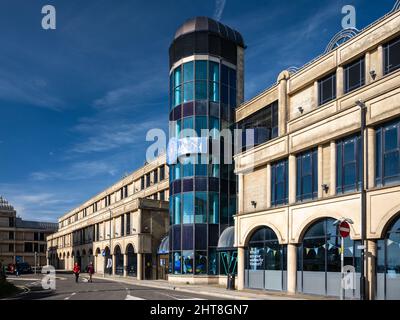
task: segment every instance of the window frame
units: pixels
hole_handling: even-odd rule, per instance
[[[399,69],[400,69],[400,64],[393,66],[390,63],[389,65],[390,59],[390,51],[391,47],[396,45],[400,45],[400,37],[397,37],[388,42],[383,46],[384,56],[383,60],[384,74],[385,75],[389,74]]]
[[[288,167],[288,159],[284,159],[282,160],[271,164],[271,207],[276,207],[286,205],[288,204],[288,188],[289,184]],[[281,181],[277,182],[277,169],[283,165],[284,167],[284,178],[283,182]],[[277,196],[277,188],[278,184],[280,184],[283,183],[284,185],[284,195],[283,199],[278,199]]]
[[[365,58],[364,56],[348,64],[343,67],[344,77],[344,93],[346,94],[364,86],[366,82],[365,65]],[[350,77],[350,69],[356,67],[358,64],[360,69],[359,71],[359,75],[360,77],[357,85],[350,87],[349,81]]]
[[[318,105],[321,106],[327,103],[336,99],[337,97],[337,76],[336,71],[318,80]],[[332,80],[332,94],[329,98],[322,99],[323,95],[323,87],[324,83]]]
[[[312,149],[299,154],[296,157],[296,202],[301,202],[312,201],[318,198],[318,148]],[[304,159],[308,154],[312,160],[310,165],[311,169],[311,174],[304,175],[302,171],[303,171],[303,163]],[[308,197],[304,192],[304,178],[311,176],[311,197]]]

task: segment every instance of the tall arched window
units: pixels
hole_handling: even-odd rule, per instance
[[[266,227],[262,227],[253,233],[249,241],[246,253],[245,284],[247,288],[283,291],[287,289],[286,246],[280,245],[277,237],[273,230]]]
[[[297,291],[310,294],[333,296],[340,296],[341,284],[341,259],[340,254],[341,240],[335,220],[330,218],[326,218],[318,221],[308,228],[304,235],[302,244],[299,246],[298,255]],[[354,266],[356,273],[355,290],[346,290],[345,297],[359,297],[359,281],[360,251],[356,248],[360,241],[354,241],[346,237],[344,244],[344,266]]]
[[[394,222],[387,232],[385,239],[380,240],[378,241],[377,264],[377,299],[400,300],[400,216]]]

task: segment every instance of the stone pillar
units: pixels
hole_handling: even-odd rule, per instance
[[[339,98],[344,95],[344,70],[342,66],[339,66],[337,69],[336,81],[337,87],[337,98]]]
[[[244,212],[244,201],[243,203],[244,197],[244,176],[241,172],[239,175],[238,173],[238,189],[239,187],[238,194],[238,213],[241,214]]]
[[[113,277],[115,275],[116,267],[116,255],[114,254],[112,254],[112,273]]]
[[[376,268],[377,248],[377,244],[376,240],[368,240],[367,243],[367,271],[368,291],[369,299],[372,300],[376,299],[375,298],[376,288]]]
[[[282,73],[281,73],[278,79],[278,99],[279,129],[279,136],[281,136],[285,135],[287,131],[286,128],[288,110],[287,95],[287,79],[289,75],[287,71]]]
[[[137,256],[137,280],[143,280],[143,253],[138,253]]]
[[[384,73],[384,52],[383,45],[379,45],[378,50],[378,61],[376,73],[376,80],[377,80],[383,77]]]
[[[289,181],[289,204],[292,204],[296,202],[296,156],[292,155],[289,155],[289,175],[288,173]]]
[[[287,289],[288,293],[294,294],[296,293],[297,275],[297,246],[294,244],[288,244],[287,253]]]
[[[238,250],[237,271],[238,269],[238,290],[242,290],[244,289],[245,281],[245,249],[241,247],[239,247]]]
[[[334,141],[333,140],[330,144],[330,190],[330,195],[332,196],[336,195],[336,183],[337,179],[336,174],[336,167],[337,157],[336,142]]]
[[[128,261],[128,256],[125,252],[125,254],[123,254],[123,276],[126,277],[127,277],[127,273]]]
[[[375,174],[376,176],[375,170],[376,142],[375,135],[376,133],[374,128],[367,128],[368,149],[367,153],[368,165],[368,175],[367,188],[369,189],[375,187]]]
[[[317,108],[319,105],[319,88],[318,81],[315,81],[314,84],[314,98],[313,96],[314,106],[312,107]]]
[[[318,146],[318,155],[317,153],[318,160],[317,158],[318,168],[317,172],[318,176],[317,178],[318,184],[318,197],[320,200],[323,196],[323,192],[324,192],[322,188],[323,180],[323,150],[322,146]]]
[[[269,162],[267,165],[266,171],[267,169],[266,187],[266,193],[267,191],[266,198],[266,207],[269,208],[271,207],[271,186],[272,188],[271,181],[271,165]]]
[[[366,52],[365,57],[365,83],[366,85],[370,84],[373,80],[371,77],[370,73],[371,69],[371,57],[370,52]]]

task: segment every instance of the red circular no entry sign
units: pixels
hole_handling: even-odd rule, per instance
[[[350,235],[350,226],[348,222],[344,221],[342,222],[341,222],[339,226],[339,230],[341,237],[346,238]]]

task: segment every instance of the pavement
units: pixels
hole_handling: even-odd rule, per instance
[[[62,271],[56,272],[56,290],[43,290],[41,283],[42,275],[24,275],[17,277],[11,276],[7,277],[7,280],[22,288],[24,292],[16,297],[8,298],[14,300],[313,300],[328,299],[325,297],[320,297],[301,295],[292,295],[282,292],[271,292],[254,290],[232,291],[218,285],[205,285],[173,284],[165,280],[150,280],[140,281],[135,278],[115,277],[110,276],[94,275],[92,283],[88,282],[89,276],[82,273],[79,280],[76,284],[73,274]]]

